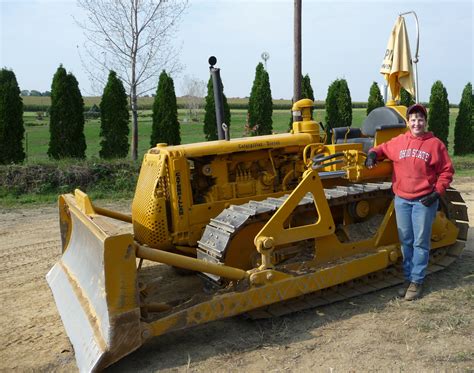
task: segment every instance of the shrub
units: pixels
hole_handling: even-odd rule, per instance
[[[15,163],[24,161],[25,153],[23,149],[24,128],[23,117],[23,105],[19,87],[14,72],[3,68],[0,72],[0,164]]]
[[[160,75],[156,94],[153,105],[153,116],[151,140],[150,143],[152,147],[159,143],[166,143],[170,145],[176,145],[180,144],[180,125],[178,120],[177,105],[174,84],[172,79],[164,69]]]
[[[328,133],[328,139],[332,138],[329,133],[331,128],[342,127],[350,127],[352,123],[352,105],[350,93],[345,79],[338,79],[329,85],[326,101],[326,115],[325,120]]]
[[[100,108],[95,104],[90,108],[90,109],[84,112],[84,116],[86,120],[89,119],[95,119],[100,118],[101,114]]]
[[[383,107],[385,104],[378,85],[375,81],[373,83],[370,88],[368,101],[367,108],[367,112],[366,110],[367,115],[374,109],[379,107]]]
[[[18,196],[25,194],[38,194],[49,193],[56,194],[69,192],[79,187],[82,191],[101,190],[108,192],[130,191],[130,195],[134,191],[140,167],[140,163],[121,161],[73,161],[66,160],[61,162],[34,164],[0,166],[0,189],[7,194]]]
[[[400,105],[402,105],[408,107],[409,107],[415,104],[415,101],[410,93],[402,87],[400,93]]]
[[[55,159],[68,158],[85,158],[86,143],[84,133],[84,104],[77,80],[72,73],[68,74],[61,64],[53,77],[51,93],[50,122],[50,139],[48,153],[50,157]]]
[[[102,138],[101,143],[101,149],[99,153],[101,158],[123,158],[127,156],[129,148],[128,138],[129,132],[129,116],[127,96],[122,83],[114,71],[110,71],[107,84],[104,89],[100,106],[100,112],[101,124],[100,135]]]
[[[432,85],[429,105],[428,128],[431,131],[448,147],[449,119],[449,104],[447,92],[441,81],[437,81]]]
[[[302,77],[301,90],[301,99],[306,98],[310,99],[314,102],[314,94],[313,89],[311,85],[311,81],[309,76],[307,73],[306,75]]]
[[[473,114],[473,97],[472,84],[468,83],[465,87],[462,93],[462,97],[459,106],[459,110],[457,118],[456,118],[454,134],[454,155],[461,155],[474,153],[474,137]]]
[[[273,104],[271,95],[271,91],[269,79],[269,76],[262,63],[259,63],[256,68],[256,72],[249,100],[248,109],[248,127],[252,129],[252,134],[259,135],[271,134],[273,121],[272,120]]]

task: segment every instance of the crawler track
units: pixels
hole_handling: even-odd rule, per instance
[[[225,210],[208,224],[200,241],[197,253],[198,258],[215,263],[224,263],[227,251],[233,239],[246,227],[257,222],[265,222],[284,203],[288,196],[284,196],[280,198],[271,198],[261,201],[251,201],[243,205],[233,205]],[[404,279],[401,268],[401,260],[398,263],[385,269],[345,283],[294,299],[289,300],[251,311],[247,315],[254,319],[278,316],[305,309],[328,304],[403,283]],[[467,238],[468,226],[467,206],[458,191],[449,189],[440,204],[447,217],[459,228],[459,232],[456,243],[450,246],[440,248],[432,251],[428,270],[429,274],[442,270],[456,260],[464,249]],[[353,184],[324,189],[330,207],[381,197],[392,198],[391,182],[377,183]],[[294,213],[298,214],[313,206],[313,200],[310,194],[302,199]],[[223,280],[216,276],[204,274],[209,281],[217,285]]]

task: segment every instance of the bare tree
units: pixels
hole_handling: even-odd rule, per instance
[[[182,91],[185,97],[186,106],[188,110],[189,116],[190,118],[195,119],[197,115],[199,109],[203,104],[206,91],[206,83],[203,81],[191,76],[186,75],[183,79],[182,87]]]
[[[127,87],[130,99],[132,115],[132,138],[131,151],[133,160],[137,160],[138,136],[138,96],[155,89],[158,75],[164,68],[170,73],[177,72],[181,67],[178,61],[178,51],[173,45],[173,38],[179,20],[187,6],[188,0],[77,0],[78,6],[84,10],[86,14],[85,20],[75,20],[83,30],[86,37],[84,46],[85,54],[80,56],[92,81],[104,86],[110,69],[114,70]]]

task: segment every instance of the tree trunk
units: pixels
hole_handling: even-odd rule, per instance
[[[136,85],[133,85],[132,88],[131,98],[132,120],[132,131],[131,152],[132,160],[135,161],[138,159],[138,113],[137,111],[138,107],[137,102]]]

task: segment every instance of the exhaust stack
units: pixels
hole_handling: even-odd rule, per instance
[[[229,127],[224,121],[223,89],[222,82],[220,75],[220,68],[213,67],[217,62],[216,56],[211,56],[208,61],[210,65],[210,71],[212,78],[215,104],[216,118],[217,132],[219,140],[225,140],[229,141],[230,137]]]

